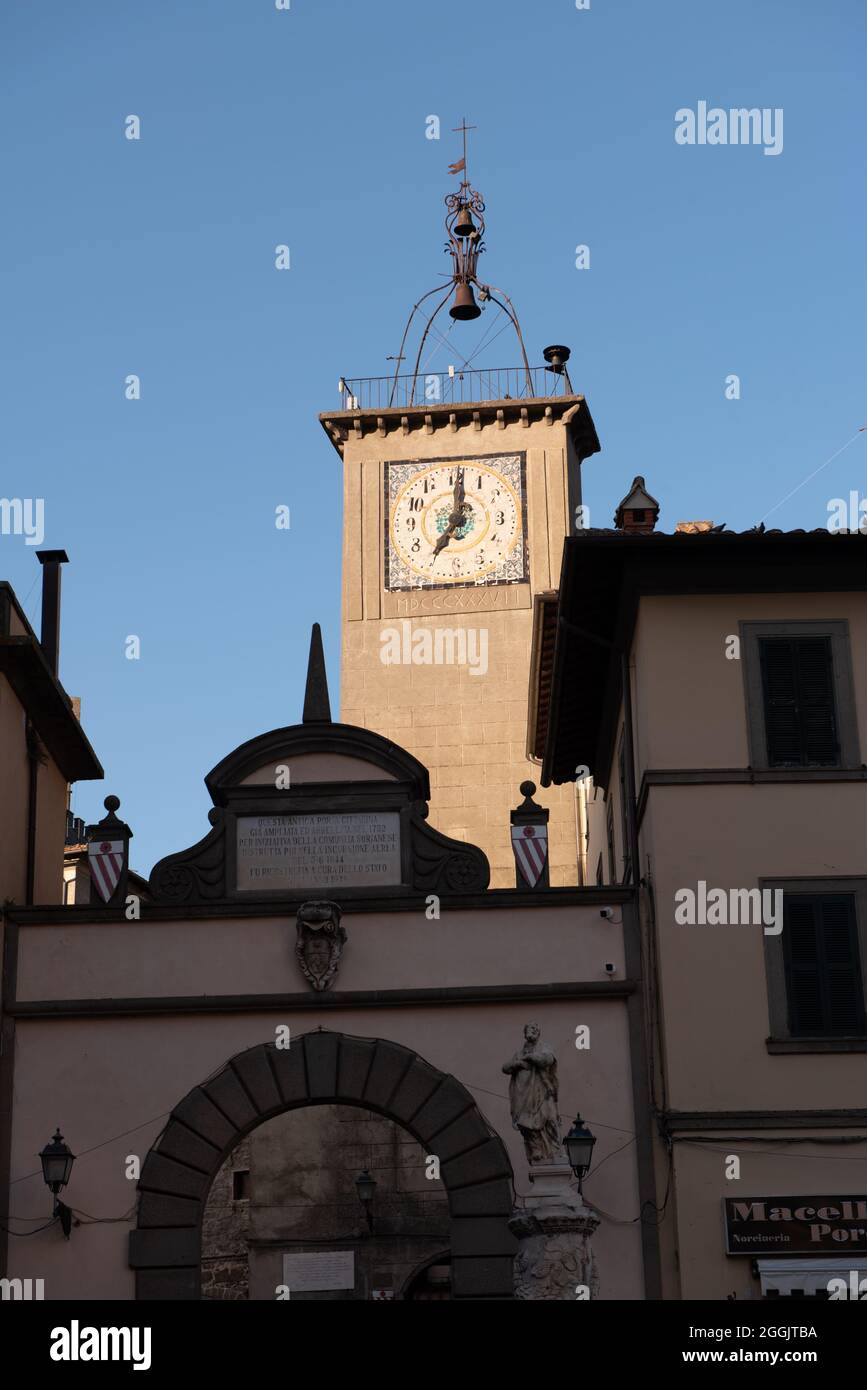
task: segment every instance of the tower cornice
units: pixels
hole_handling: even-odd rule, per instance
[[[583,460],[601,449],[589,408],[582,394],[456,403],[424,403],[371,410],[363,409],[328,411],[319,414],[319,420],[338,453],[343,456],[345,443],[351,439],[361,439],[377,433],[383,437],[397,432],[408,435],[415,431],[430,434],[438,431],[455,432],[462,428],[480,429],[492,425],[503,429],[508,425],[529,426],[537,423],[565,425],[569,429],[578,457]]]

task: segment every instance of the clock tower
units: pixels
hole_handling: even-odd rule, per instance
[[[477,279],[477,263],[484,246],[484,203],[466,177],[466,150],[453,172],[464,173],[459,192],[446,197],[446,226],[453,276],[424,295],[410,315],[393,378],[340,379],[341,406],[319,417],[344,463],[341,721],[374,729],[414,753],[431,771],[430,821],[438,830],[481,846],[491,862],[491,887],[515,886],[515,866],[510,837],[510,811],[520,799],[519,786],[538,771],[526,748],[535,597],[558,587],[564,538],[581,525],[581,462],[601,448],[586,402],[571,386],[566,347],[545,348],[545,366],[530,367],[514,307],[504,292]],[[473,287],[489,313],[493,304],[517,341],[518,367],[490,370],[472,367],[449,346],[459,361],[436,373],[422,367],[424,349],[440,336],[434,320],[449,299],[455,325],[480,317]],[[575,786],[563,785],[539,796],[549,808],[549,865],[551,886],[576,883],[579,854]],[[399,372],[416,321],[421,332],[412,372]],[[420,307],[435,295],[435,307],[426,319]]]

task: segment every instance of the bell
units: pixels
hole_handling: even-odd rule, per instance
[[[462,281],[457,284],[454,303],[449,311],[451,317],[456,320],[472,320],[480,316],[481,311],[476,303],[471,285],[466,282]]]
[[[457,236],[464,238],[471,236],[475,230],[475,225],[470,212],[469,207],[463,203],[453,230]]]

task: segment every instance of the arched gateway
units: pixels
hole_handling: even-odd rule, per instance
[[[31,1216],[43,1181],[31,1158],[59,1124],[77,1158],[67,1204],[111,1222],[83,1224],[70,1249],[50,1230],[14,1244],[15,1276],[44,1278],[53,1298],[199,1299],[203,1217],[215,1176],[241,1140],[283,1112],[308,1106],[355,1109],[359,1131],[372,1111],[440,1161],[435,1254],[448,1244],[452,1298],[573,1297],[587,1251],[583,1230],[562,1231],[562,1184],[528,1167],[526,1147],[514,1125],[504,1068],[533,1021],[559,1060],[560,1133],[580,1108],[608,1136],[649,1132],[646,1110],[636,1119],[631,1086],[642,1037],[629,961],[638,937],[629,888],[490,888],[490,864],[471,838],[453,839],[429,822],[430,773],[415,757],[382,734],[331,721],[320,636],[314,632],[302,722],[244,742],[217,765],[206,779],[213,803],[205,838],[159,861],[139,899],[120,878],[116,899],[67,907],[14,909],[15,934],[8,934],[3,1009],[14,1021],[15,1067],[7,1142],[19,1216]],[[382,1183],[383,1225],[363,1251],[373,1273],[410,1272],[430,1232],[402,1227]],[[598,1261],[617,1296],[641,1298],[640,1227],[600,1228]],[[273,1249],[304,1244],[301,1225],[270,1223],[262,1202],[248,1225],[256,1292],[270,1297]],[[635,1211],[640,1176],[628,1148],[592,1180],[600,1209],[626,1215]],[[289,1120],[282,1150],[262,1134],[263,1173],[302,1174],[312,1148]],[[131,1203],[130,1145],[142,1144],[136,1227],[124,1228]],[[390,1262],[379,1236],[406,1236],[416,1243]],[[330,1172],[356,1167],[346,1116],[342,1169],[330,1150]],[[450,744],[431,751],[439,785],[449,772]],[[593,1053],[574,1047],[578,1024],[593,1033]],[[100,841],[116,831],[116,818],[91,828]],[[524,1208],[513,1210],[512,1170]],[[277,1047],[291,1029],[291,1047]]]
[[[202,1218],[210,1184],[226,1156],[246,1134],[281,1112],[306,1106],[338,1103],[372,1110],[402,1126],[440,1161],[440,1173],[449,1201],[453,1296],[457,1298],[511,1298],[515,1241],[507,1225],[513,1206],[511,1166],[503,1142],[486,1122],[469,1092],[454,1077],[431,1066],[411,1050],[394,1042],[319,1030],[293,1039],[288,1049],[262,1043],[231,1058],[217,1074],[191,1090],[174,1110],[142,1168],[137,1228],[130,1234],[130,1264],[136,1272],[136,1298],[149,1301],[200,1298]]]

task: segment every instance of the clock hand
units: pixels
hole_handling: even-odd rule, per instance
[[[434,549],[434,558],[438,555],[465,520],[466,503],[461,501],[450,514],[446,529],[439,538]]]
[[[441,551],[448,543],[455,529],[454,525],[450,519],[448,527],[439,537],[434,548],[434,558],[436,558]]]
[[[463,522],[466,509],[464,481],[464,469],[458,469],[453,491],[453,507],[448,519],[447,527],[437,540],[433,553],[435,559],[449,542],[452,537]]]

